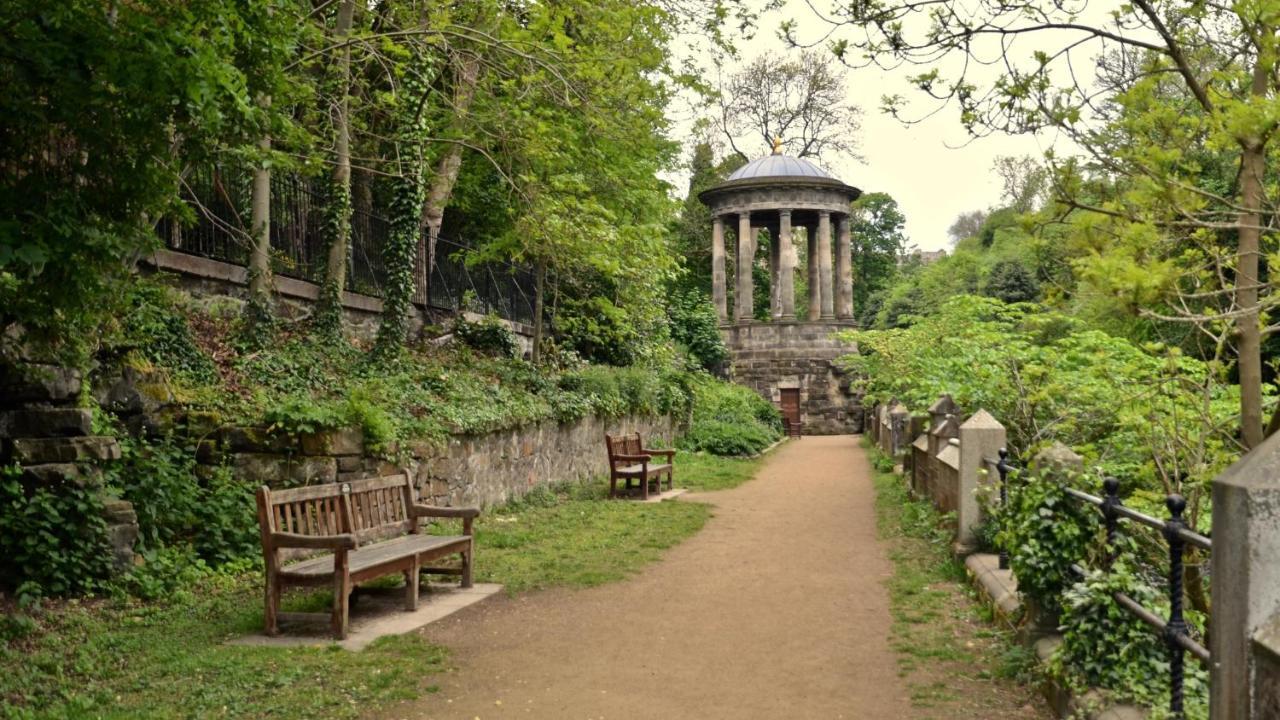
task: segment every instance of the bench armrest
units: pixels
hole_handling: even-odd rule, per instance
[[[431,506],[419,504],[414,504],[411,508],[412,517],[430,517],[474,519],[480,515],[479,508],[465,507],[456,508]]]
[[[270,537],[274,546],[278,548],[295,548],[310,549],[349,550],[354,549],[358,546],[354,535],[349,534],[314,536],[283,532],[273,532]]]
[[[611,456],[611,461],[634,462],[648,462],[652,460],[651,456],[647,454],[641,455],[636,455],[616,454]]]
[[[670,461],[674,456],[677,450],[669,449],[657,449],[645,448],[642,452],[652,455],[661,455],[667,457]]]

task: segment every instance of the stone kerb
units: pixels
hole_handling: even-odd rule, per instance
[[[1210,716],[1215,720],[1259,720],[1276,717],[1280,709],[1280,663],[1268,659],[1280,656],[1275,650],[1280,643],[1280,633],[1269,631],[1280,618],[1280,510],[1280,434],[1274,434],[1213,481],[1213,536],[1211,594],[1214,600],[1210,652],[1213,659],[1210,675]]]
[[[1006,444],[1006,429],[989,413],[981,408],[959,427],[960,452],[957,497],[957,542],[964,554],[975,550],[975,531],[982,521],[982,512],[978,497],[979,488],[997,483],[999,478],[984,475],[985,459],[997,457],[999,451]]]

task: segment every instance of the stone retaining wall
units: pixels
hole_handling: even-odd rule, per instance
[[[536,487],[605,476],[608,470],[603,434],[640,431],[653,446],[670,447],[676,427],[670,417],[633,416],[607,420],[590,417],[564,424],[551,421],[486,434],[451,436],[445,443],[413,442],[403,446],[403,466],[366,451],[360,431],[352,429],[293,436],[260,428],[233,428],[210,434],[199,446],[198,458],[206,467],[226,462],[246,484],[282,487],[350,480],[374,474],[393,474],[405,468],[413,475],[422,501],[445,506],[472,505],[490,507],[520,497]]]
[[[850,379],[834,363],[835,359],[858,351],[856,346],[835,339],[832,333],[855,328],[851,321],[748,322],[721,326],[721,333],[730,352],[732,361],[731,380],[749,387],[777,405],[784,389],[799,389],[803,434],[820,435],[862,432],[863,412],[860,399],[850,388]]]

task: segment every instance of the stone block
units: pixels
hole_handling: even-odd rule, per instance
[[[83,472],[79,466],[73,463],[50,463],[46,464],[27,465],[22,468],[21,482],[29,486],[47,486],[72,485],[83,487],[89,485],[97,479],[97,475]]]
[[[288,453],[296,451],[297,443],[294,437],[282,431],[259,427],[235,427],[227,430],[223,436],[223,443],[230,452],[241,453]]]
[[[0,438],[85,436],[91,434],[92,415],[90,410],[79,408],[27,408],[0,412]]]
[[[114,438],[98,436],[89,437],[57,438],[21,438],[12,440],[10,450],[13,461],[23,465],[35,465],[49,463],[67,463],[97,460],[114,460],[122,457],[119,446]]]
[[[0,404],[11,407],[28,403],[66,403],[75,402],[81,391],[81,375],[79,371],[47,364],[30,363],[21,365],[0,364]]]
[[[355,456],[344,456],[337,458],[337,468],[339,473],[348,472],[355,472],[365,470],[365,463],[363,458]]]
[[[134,546],[139,533],[136,512],[130,502],[114,498],[104,498],[103,516],[107,524],[107,539],[112,548],[113,564],[117,572],[126,571],[135,564]]]
[[[361,455],[364,451],[363,433],[358,429],[352,428],[341,428],[332,430],[303,434],[300,438],[301,447],[303,455]]]

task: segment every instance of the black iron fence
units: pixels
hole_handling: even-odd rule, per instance
[[[183,197],[194,214],[195,222],[183,223],[168,218],[160,223],[157,230],[171,250],[241,265],[247,264],[251,244],[249,215],[251,178],[248,172],[209,167],[191,171],[184,179]],[[469,245],[452,239],[437,238],[435,266],[429,270],[419,266],[416,302],[441,309],[494,313],[508,320],[533,323],[534,275],[526,268],[502,261],[468,265]],[[324,227],[325,198],[320,181],[292,173],[272,173],[270,225],[273,271],[281,275],[317,283],[323,280],[328,250]],[[386,281],[383,253],[390,222],[367,203],[354,203],[346,283],[351,291],[381,298]]]
[[[1065,488],[1066,493],[1076,500],[1098,508],[1103,520],[1106,542],[1104,560],[1105,570],[1110,571],[1119,554],[1117,535],[1121,521],[1129,521],[1158,531],[1167,546],[1168,554],[1167,588],[1169,603],[1168,616],[1164,618],[1125,593],[1116,591],[1114,598],[1117,604],[1149,626],[1159,635],[1169,653],[1170,715],[1177,720],[1184,717],[1185,654],[1189,652],[1209,668],[1211,660],[1210,651],[1192,635],[1184,616],[1184,557],[1188,546],[1198,548],[1207,553],[1212,553],[1212,539],[1189,529],[1183,517],[1187,501],[1179,494],[1168,494],[1165,503],[1170,518],[1162,520],[1125,506],[1119,497],[1120,483],[1114,476],[1103,480],[1104,498],[1072,488]],[[999,501],[1002,508],[1007,507],[1009,494],[1009,476],[1014,467],[1009,463],[1007,450],[1001,448],[998,458],[984,458],[985,465],[996,471],[999,481]],[[1000,569],[1008,569],[1008,551],[1002,547],[1000,551]],[[1073,569],[1078,576],[1085,577],[1085,567],[1073,563]]]

